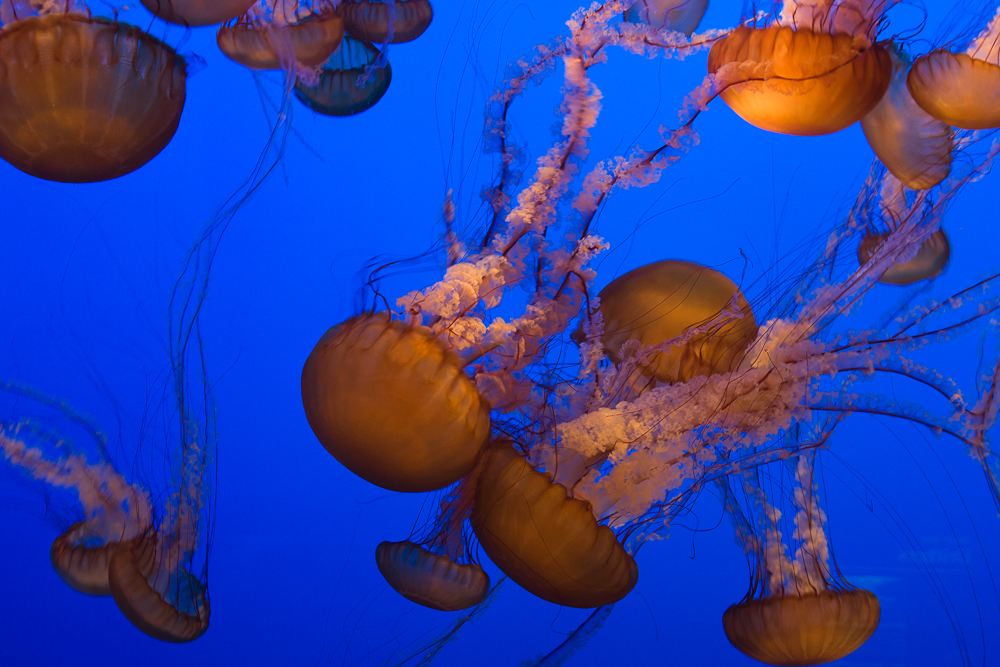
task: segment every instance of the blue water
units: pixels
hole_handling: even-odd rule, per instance
[[[356,312],[356,295],[372,267],[425,253],[443,233],[441,206],[448,188],[454,189],[460,223],[472,220],[489,163],[480,151],[483,99],[510,61],[561,32],[578,2],[479,3],[439,0],[433,25],[419,40],[390,49],[393,85],[378,105],[352,118],[325,118],[296,105],[283,160],[252,199],[243,204],[221,243],[202,320],[207,363],[218,406],[219,449],[210,568],[211,628],[194,643],[173,646],[145,637],[121,615],[112,599],[85,596],[68,587],[49,566],[48,545],[73,518],[70,506],[6,469],[0,479],[0,599],[0,665],[365,665],[394,664],[449,627],[455,616],[418,607],[388,589],[375,568],[373,553],[379,541],[406,539],[426,497],[385,492],[351,475],[317,443],[303,416],[298,385],[302,363],[323,331]],[[65,401],[100,425],[125,464],[162,478],[163,451],[135,448],[153,411],[173,409],[160,386],[166,366],[167,299],[188,249],[212,215],[248,176],[266,143],[275,112],[260,100],[280,97],[280,76],[255,78],[219,53],[212,29],[167,28],[140,9],[120,14],[208,63],[188,81],[188,100],[177,136],[159,157],[135,173],[103,184],[69,185],[38,181],[0,162],[3,317],[0,321],[0,376]],[[839,428],[823,458],[828,512],[836,562],[847,579],[878,594],[883,609],[879,630],[843,665],[1000,665],[1000,599],[989,568],[999,568],[1000,522],[978,466],[960,444],[905,423],[855,415]],[[775,258],[816,255],[827,232],[846,216],[873,158],[858,125],[828,137],[802,138],[774,135],[751,127],[718,101],[696,121],[701,143],[650,188],[617,193],[599,213],[598,231],[614,248],[598,263],[598,287],[626,270],[665,257],[712,264],[738,281],[775,284],[801,268],[803,259],[778,263]],[[640,582],[571,664],[743,665],[756,664],[728,645],[720,617],[749,587],[746,561],[714,494],[706,494],[665,540],[645,545],[638,555]],[[678,105],[704,76],[705,52],[681,62],[616,53],[591,73],[605,100],[591,146],[591,162],[625,152],[634,141],[652,147],[658,125],[674,126]],[[495,602],[437,655],[439,665],[513,665],[555,648],[590,612],[551,606],[507,581]],[[929,294],[947,295],[997,270],[996,173],[962,191],[944,220],[952,245],[952,263]],[[560,72],[517,102],[512,115],[519,141],[537,158],[550,144],[561,77]],[[977,375],[981,330],[926,350],[920,359],[940,367],[970,393]],[[380,283],[390,301],[441,276],[442,256],[406,263]],[[846,325],[864,327],[901,299],[901,290],[878,288]],[[937,39],[939,22],[965,20],[946,1],[931,4],[919,51]],[[741,17],[738,2],[714,2],[701,27],[729,27]],[[903,6],[888,34],[917,26],[920,12]]]

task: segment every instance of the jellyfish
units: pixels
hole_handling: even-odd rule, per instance
[[[1000,8],[982,31],[969,45],[964,53],[953,53],[945,49],[939,49],[916,59],[907,76],[907,87],[917,104],[930,115],[947,124],[963,129],[984,129],[1000,127]]]
[[[232,60],[252,69],[282,69],[294,62],[304,69],[313,68],[323,64],[339,46],[344,34],[343,21],[333,12],[311,13],[300,19],[295,16],[286,16],[282,6],[273,8],[269,16],[256,12],[244,14],[232,25],[225,25],[217,32],[217,42],[221,51]]]
[[[708,6],[708,0],[637,0],[624,14],[625,20],[631,22],[644,22],[657,28],[674,30],[684,34],[690,36],[698,26]]]
[[[937,184],[950,173],[953,144],[953,131],[951,127],[927,113],[913,100],[906,83],[911,62],[906,53],[897,47],[890,46],[887,50],[893,64],[893,74],[888,90],[876,107],[860,120],[861,125],[872,148],[886,168],[907,187],[914,190],[927,189]]]
[[[256,0],[142,0],[142,4],[151,12],[165,21],[191,27],[211,25],[225,22],[245,13],[253,6]]]
[[[746,493],[754,506],[751,523],[741,509],[726,477],[719,482],[727,512],[732,516],[739,541],[747,551],[753,577],[750,590],[742,601],[728,608],[723,615],[723,626],[727,637],[734,647],[750,657],[770,665],[797,666],[822,664],[843,658],[863,645],[876,630],[880,617],[880,606],[877,597],[869,591],[851,586],[831,563],[832,557],[824,527],[827,517],[820,507],[814,475],[816,449],[809,449],[788,462],[795,461],[792,503],[795,510],[792,539],[799,545],[790,556],[781,528],[782,511],[768,501],[761,487],[761,469],[743,475]]]
[[[569,497],[565,486],[551,481],[550,475],[538,472],[508,443],[499,443],[487,452],[478,484],[471,522],[480,543],[493,562],[517,583],[536,596],[559,605],[587,608],[611,604],[621,599],[633,589],[638,579],[638,567],[608,527],[599,525],[588,503]]]
[[[151,521],[151,505],[147,491],[139,484],[131,484],[106,461],[92,463],[84,453],[74,450],[69,443],[31,428],[29,423],[6,425],[0,431],[0,450],[7,462],[51,487],[73,489],[83,510],[84,518],[74,523],[53,541],[50,552],[53,567],[63,580],[78,591],[94,595],[110,595],[108,574],[110,563],[122,542],[128,542],[144,531]],[[29,398],[45,398],[26,390],[16,389],[16,395]],[[102,436],[96,430],[92,432],[103,450]],[[61,408],[67,417],[76,418],[67,408]]]
[[[777,22],[765,28],[738,27],[713,45],[708,60],[708,73],[715,76],[720,96],[738,115],[761,129],[792,135],[824,135],[844,129],[869,113],[883,96],[891,80],[892,63],[884,48],[874,41],[874,31],[884,7],[883,3],[861,0],[839,3],[786,0]]]
[[[378,102],[389,88],[392,76],[391,67],[387,60],[382,67],[378,65],[379,53],[372,45],[346,35],[338,48],[320,71],[317,82],[308,83],[300,79],[296,81],[295,95],[304,104],[318,113],[333,116],[353,115],[369,108]]]
[[[863,189],[854,217],[866,226],[857,250],[858,262],[863,266],[872,260],[881,245],[887,241],[889,234],[880,230],[887,226],[890,230],[899,225],[901,219],[912,212],[911,204],[908,205],[906,187],[890,172],[885,172],[877,164],[867,182],[872,185]],[[943,271],[950,257],[950,244],[943,230],[939,228],[920,244],[914,256],[911,250],[906,252],[908,259],[904,259],[901,252],[898,256],[900,260],[887,269],[878,280],[884,284],[909,285],[915,282],[934,278]],[[931,206],[921,209],[924,215],[940,216],[940,208]],[[871,190],[878,189],[877,195]]]
[[[475,562],[468,547],[469,537],[464,534],[463,527],[471,511],[479,471],[478,467],[468,475],[441,501],[439,513],[428,532],[423,536],[413,536],[409,539],[398,542],[383,541],[376,548],[376,564],[383,577],[403,597],[429,608],[442,611],[456,611],[475,607],[483,602],[490,590],[490,579],[479,563]]]
[[[738,366],[744,352],[756,336],[757,326],[749,305],[734,283],[721,273],[693,263],[676,260],[664,260],[635,269],[609,283],[599,294],[604,328],[603,341],[607,357],[617,364],[621,364],[621,348],[629,341],[637,341],[643,346],[660,346],[669,341],[674,344],[641,364],[643,374],[667,383],[688,381],[695,376],[729,371]],[[723,324],[713,325],[712,320],[731,307],[740,315],[735,319],[726,319]]]
[[[172,48],[134,26],[66,10],[66,2],[46,2],[36,16],[29,16],[27,7],[8,9],[0,39],[0,157],[22,171],[43,179],[78,184],[113,179],[139,169],[167,146],[177,129],[185,101],[186,63]],[[54,47],[61,56],[50,59],[44,55]]]
[[[400,43],[412,41],[422,35],[431,23],[433,16],[433,10],[429,0],[345,0],[338,5],[338,13],[344,21],[347,32],[356,39],[374,43]]]
[[[451,484],[470,472],[490,433],[489,407],[463,370],[462,360],[426,330],[389,319],[384,313],[354,317],[326,332],[307,359],[302,372],[302,398],[307,418],[320,443],[349,470],[372,483],[391,490],[412,492],[435,490]]]

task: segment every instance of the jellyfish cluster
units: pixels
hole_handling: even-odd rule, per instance
[[[642,580],[644,546],[667,537],[700,497],[715,495],[747,560],[747,595],[719,612],[725,636],[736,650],[764,664],[794,666],[830,663],[858,651],[878,629],[882,614],[878,595],[847,580],[834,559],[821,465],[844,421],[866,414],[912,424],[967,452],[1000,510],[997,460],[990,443],[997,412],[1000,359],[985,343],[978,367],[937,369],[925,354],[958,339],[995,340],[998,274],[944,293],[938,288],[953,251],[942,224],[953,202],[989,174],[1000,145],[1000,7],[966,28],[967,40],[931,47],[892,27],[895,4],[886,0],[787,0],[739,18],[732,27],[699,31],[708,0],[609,0],[578,9],[566,22],[567,32],[510,64],[488,97],[480,141],[496,168],[480,191],[484,214],[463,221],[449,192],[444,203],[443,274],[425,287],[394,295],[381,292],[376,274],[366,285],[372,298],[321,336],[301,367],[301,408],[317,443],[351,474],[393,494],[424,494],[431,502],[409,535],[385,535],[369,564],[408,603],[458,615],[447,633],[403,657],[427,665],[461,628],[483,616],[506,580],[552,606],[594,610],[561,644],[529,665],[561,665],[579,651]],[[209,629],[208,557],[214,524],[212,479],[227,438],[219,432],[199,317],[219,240],[236,208],[219,213],[193,248],[170,298],[166,474],[158,486],[122,463],[98,428],[65,404],[16,382],[0,386],[18,418],[0,422],[0,449],[7,464],[38,484],[76,493],[79,517],[51,545],[51,565],[65,582],[82,593],[112,596],[122,614],[141,632],[168,643],[195,641]],[[874,157],[855,199],[830,227],[820,231],[798,270],[752,283],[731,268],[690,262],[684,248],[664,244],[661,258],[600,281],[610,245],[600,233],[600,215],[612,197],[662,185],[671,168],[699,147],[698,120],[724,105],[757,131],[810,139],[859,125]],[[96,18],[78,1],[0,0],[0,157],[32,177],[75,184],[113,179],[141,168],[171,142],[184,108],[188,61],[150,33],[110,18]],[[428,1],[142,0],[157,19],[187,27],[218,25],[219,51],[246,68],[282,72],[284,95],[323,115],[351,116],[379,102],[392,80],[386,45],[415,40],[434,17]],[[590,158],[604,97],[594,80],[611,58],[704,59],[703,80],[689,92],[653,147],[634,145],[620,156]],[[553,143],[530,165],[511,111],[556,72],[562,77]],[[927,398],[911,404],[886,399],[878,392],[887,382],[914,386]],[[894,289],[901,302],[886,312],[869,313],[863,303]]]

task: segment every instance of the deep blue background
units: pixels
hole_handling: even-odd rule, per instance
[[[446,628],[453,616],[412,605],[385,586],[373,563],[377,543],[407,537],[424,498],[388,493],[351,476],[317,444],[303,416],[299,393],[300,366],[323,330],[351,315],[365,266],[425,252],[442,233],[441,205],[448,187],[457,191],[459,222],[470,222],[490,163],[480,152],[483,100],[509,61],[560,32],[579,0],[477,3],[439,0],[433,25],[419,41],[391,48],[393,84],[379,105],[351,119],[325,119],[297,106],[282,166],[238,215],[222,243],[203,320],[210,374],[216,379],[220,434],[215,537],[210,568],[211,628],[199,641],[177,647],[152,640],[130,626],[110,598],[87,597],[65,586],[48,564],[48,548],[67,516],[46,515],[41,490],[6,473],[0,480],[0,664],[271,665],[379,665]],[[189,79],[187,106],[177,136],[161,155],[136,173],[104,184],[68,185],[39,181],[2,164],[0,375],[61,399],[98,421],[124,453],[134,449],[145,408],[162,400],[152,389],[165,364],[166,300],[185,253],[215,209],[242,183],[266,142],[268,125],[252,75],[218,53],[212,28],[186,32],[156,22],[152,32],[207,60],[207,67]],[[961,665],[963,640],[973,664],[1000,665],[1000,603],[986,563],[999,566],[1000,524],[979,469],[959,444],[905,424],[855,416],[840,428],[824,461],[832,536],[838,564],[849,581],[874,591],[882,602],[882,625],[844,665]],[[615,194],[600,214],[599,231],[615,248],[600,262],[599,286],[626,269],[669,256],[717,266],[739,281],[748,255],[744,284],[795,269],[774,261],[806,243],[813,247],[846,215],[873,157],[858,125],[829,137],[795,138],[755,130],[718,101],[696,122],[702,142],[653,187]],[[640,582],[574,664],[650,664],[700,666],[751,664],[723,636],[720,614],[747,591],[747,564],[715,497],[707,493],[667,540],[645,546],[639,554]],[[622,153],[634,140],[652,148],[658,125],[674,126],[680,101],[704,77],[705,52],[682,62],[644,59],[612,50],[609,63],[591,71],[605,97],[590,161]],[[507,583],[498,600],[438,656],[440,665],[511,665],[551,649],[589,613],[554,607]],[[996,176],[966,189],[944,221],[953,247],[952,264],[931,292],[946,295],[996,269]],[[535,158],[549,146],[561,76],[559,72],[516,103],[512,121]],[[923,355],[968,389],[975,378],[979,338],[966,335]],[[436,280],[435,257],[381,284],[391,298]],[[903,293],[881,286],[845,324],[862,329]],[[931,4],[920,50],[940,37],[939,22],[967,20],[944,2]],[[739,3],[714,2],[701,28],[730,26],[741,17]],[[929,561],[952,611],[950,618],[911,557]],[[918,25],[918,8],[895,9],[890,34]],[[121,19],[148,26],[150,16],[141,9],[123,13]],[[897,541],[907,529],[920,538],[916,548]],[[279,93],[275,77],[263,85],[273,99]],[[894,523],[876,492],[905,523]],[[863,473],[864,481],[848,473],[843,461]]]

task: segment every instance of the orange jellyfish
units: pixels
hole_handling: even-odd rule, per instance
[[[381,99],[391,83],[392,71],[388,62],[378,68],[373,66],[379,56],[379,51],[368,43],[345,36],[340,47],[321,70],[317,83],[311,85],[299,80],[295,88],[296,97],[304,104],[318,113],[333,116],[353,115],[371,107]]]
[[[388,583],[400,594],[414,602],[433,609],[444,611],[455,611],[472,607],[483,601],[489,590],[489,578],[480,565],[473,563],[465,564],[452,561],[448,556],[434,553],[410,541],[394,542],[383,541],[376,549],[376,562],[379,570]]]
[[[629,22],[638,23],[646,23],[654,27],[670,29],[690,36],[698,26],[708,7],[708,0],[637,0],[624,14],[624,19]]]
[[[883,274],[879,281],[886,284],[906,286],[921,280],[925,280],[938,276],[944,269],[950,257],[950,244],[943,230],[939,229],[933,233],[921,245],[915,257],[906,261],[895,264]],[[858,263],[863,266],[869,262],[876,252],[887,241],[888,233],[865,234],[858,248]]]
[[[614,363],[622,364],[621,346],[634,339],[644,346],[670,346],[656,351],[639,364],[643,374],[665,383],[685,382],[695,376],[729,372],[737,367],[746,350],[757,334],[757,326],[751,308],[735,284],[721,273],[694,263],[676,260],[665,260],[640,267],[612,281],[600,293],[604,326],[603,341],[605,352]]]
[[[393,491],[418,492],[442,488],[469,474],[488,439],[490,426],[489,407],[463,369],[463,362],[426,328],[410,326],[381,314],[368,314],[352,318],[326,331],[304,364],[301,381],[302,397],[307,420],[322,445],[348,469],[371,483]]]
[[[950,126],[927,113],[914,101],[906,84],[911,63],[905,52],[890,46],[888,51],[893,64],[893,75],[888,90],[876,107],[861,120],[861,125],[871,147],[889,171],[907,187],[914,190],[930,188],[942,181],[951,172],[951,157],[953,146],[953,131]]]
[[[794,537],[799,546],[792,556],[788,555],[779,526],[782,513],[766,501],[755,473],[745,475],[745,490],[757,509],[753,526],[747,519],[726,479],[719,482],[727,509],[733,518],[740,539],[746,547],[754,576],[750,591],[743,601],[728,608],[723,615],[723,626],[727,637],[734,647],[750,657],[767,664],[791,667],[822,664],[840,659],[858,649],[877,630],[881,607],[875,594],[833,579],[828,543],[823,527],[826,515],[820,510],[812,478],[816,450],[798,457],[795,475],[798,486],[794,493]]]
[[[64,182],[94,182],[115,178],[136,170],[157,155],[170,141],[178,126],[185,99],[186,62],[168,46],[133,26],[74,13],[52,13],[11,22],[0,33],[0,157],[22,171],[43,179]]]
[[[964,53],[952,53],[944,49],[936,50],[916,60],[907,77],[907,86],[915,101],[928,113],[943,122],[963,129],[986,129],[1000,127],[1000,9],[985,28],[972,42]]]
[[[375,43],[400,43],[412,41],[425,32],[433,18],[433,10],[429,0],[345,0],[338,5],[338,12],[344,20],[348,34],[357,39]],[[393,34],[390,40],[390,30]]]
[[[344,34],[343,22],[335,13],[323,14],[312,14],[299,21],[285,24],[276,21],[265,22],[244,14],[234,25],[221,27],[217,34],[217,42],[221,51],[232,60],[252,69],[283,69],[283,60],[295,62],[305,67],[315,67],[324,63],[339,46]]]
[[[552,482],[550,474],[538,472],[510,444],[501,443],[490,447],[484,457],[471,516],[471,524],[480,543],[493,562],[517,583],[532,594],[555,604],[583,608],[598,607],[618,601],[632,590],[638,579],[638,566],[619,542],[611,529],[598,523],[589,503],[568,496],[564,485]]]
[[[792,135],[822,135],[845,129],[873,109],[887,89],[892,69],[890,58],[881,46],[874,44],[870,34],[877,20],[876,3],[853,2],[809,4],[787,0],[776,25],[764,28],[738,27],[713,45],[708,58],[708,73],[715,75],[721,98],[743,119],[762,129]]]
[[[150,523],[150,505],[147,493],[140,486],[130,484],[107,463],[91,463],[80,453],[47,454],[41,447],[29,445],[16,430],[0,430],[0,452],[8,462],[53,487],[70,488],[76,492],[84,511],[84,519],[73,524],[53,542],[49,553],[53,568],[70,586],[82,592],[95,595],[110,595],[108,576],[110,562],[117,550],[120,541],[129,541],[141,533]],[[60,449],[65,449],[67,445],[62,443]]]
[[[165,21],[187,26],[201,26],[217,24],[230,20],[248,11],[256,0],[142,0],[142,4],[150,11]]]

